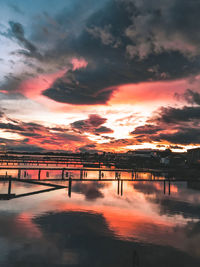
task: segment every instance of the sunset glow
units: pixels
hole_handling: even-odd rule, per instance
[[[200,81],[199,52],[197,41],[189,37],[196,29],[187,19],[185,30],[180,29],[176,20],[171,13],[171,24],[167,25],[165,16],[171,12],[176,6],[175,2],[168,5],[157,3],[156,8],[164,15],[158,26],[150,18],[154,11],[153,5],[146,11],[146,1],[140,4],[135,0],[135,9],[130,9],[128,0],[118,0],[112,4],[113,0],[105,0],[98,4],[97,1],[85,3],[85,8],[82,4],[79,12],[75,7],[73,1],[53,3],[49,6],[45,0],[42,14],[39,2],[31,4],[32,8],[27,9],[27,5],[20,2],[19,7],[13,9],[14,4],[2,5],[2,28],[0,32],[1,44],[1,81],[0,86],[1,108],[1,143],[8,149],[30,151],[46,151],[59,150],[61,146],[64,151],[85,151],[100,152],[104,151],[125,152],[129,150],[146,148],[163,150],[169,147],[180,152],[200,145],[199,130]],[[89,120],[94,114],[100,122],[97,127]],[[134,12],[142,15],[134,18]],[[94,18],[98,13],[98,23]],[[62,19],[70,16],[70,20]],[[191,4],[188,9],[194,9]],[[120,27],[116,21],[121,21]],[[39,18],[36,23],[35,17]]]

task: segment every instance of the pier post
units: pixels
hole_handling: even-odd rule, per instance
[[[170,196],[170,185],[171,187],[170,183],[170,179],[168,182],[168,193]]]
[[[64,180],[64,168],[62,171],[62,180]]]
[[[123,194],[123,180],[121,180],[121,197]]]
[[[21,177],[21,169],[18,169],[18,179],[22,178]]]
[[[68,190],[68,196],[71,197],[71,193],[72,179],[70,175],[69,179]]]
[[[80,178],[82,181],[83,177],[83,171],[84,170],[80,169]]]
[[[38,174],[38,180],[40,180],[41,176],[41,169],[39,169]]]
[[[120,180],[118,178],[118,185],[117,192],[118,196],[119,194],[120,188],[119,190],[120,184]]]
[[[101,180],[101,170],[99,170],[99,180]]]
[[[164,195],[165,193],[165,179],[164,181]]]
[[[132,171],[132,181],[134,178],[134,171]]]
[[[8,195],[12,194],[11,193],[11,176],[9,176],[9,180],[8,189]]]

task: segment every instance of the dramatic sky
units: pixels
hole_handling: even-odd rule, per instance
[[[22,151],[36,151],[57,150],[82,152],[87,151],[125,151],[138,148],[149,148],[164,149],[169,147],[176,151],[184,151],[189,148],[200,145],[200,0],[194,0],[33,0],[0,0],[0,147]]]

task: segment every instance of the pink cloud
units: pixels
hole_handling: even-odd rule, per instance
[[[47,74],[43,74],[31,79],[23,81],[21,85],[18,89],[18,91],[28,98],[36,100],[39,97],[37,96],[41,96],[42,92],[47,89],[53,84],[55,80],[61,77],[65,74],[66,70],[66,69],[53,73]]]
[[[88,62],[83,58],[77,59],[79,58],[73,58],[71,62],[73,66],[73,71],[74,71],[81,68],[86,68],[88,64]]]
[[[169,81],[162,81],[154,82],[152,81],[135,84],[127,84],[119,86],[117,91],[113,95],[112,99],[109,102],[109,104],[121,104],[119,103],[128,104],[138,104],[150,102],[151,104],[156,102],[163,103],[168,104],[166,103],[171,103],[177,101],[174,96],[175,93],[184,93],[187,88],[199,91],[200,78],[198,75],[195,81],[191,83],[190,79],[184,79]]]

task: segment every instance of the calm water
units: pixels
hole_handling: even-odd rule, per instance
[[[123,191],[117,181],[96,182],[88,181],[78,182],[72,181],[71,199],[68,195],[68,188],[61,189],[9,200],[0,200],[0,266],[17,266],[21,267],[38,266],[75,266],[124,267],[140,266],[144,267],[157,266],[188,266],[200,266],[200,191],[192,188],[200,188],[200,183],[171,182],[169,194],[167,181],[164,195],[164,181],[137,182],[133,181],[123,181]],[[18,196],[47,189],[50,187],[18,182],[12,182],[12,192]],[[8,190],[8,182],[0,181],[0,194],[6,194]],[[49,177],[57,177],[60,173],[50,172]],[[25,175],[34,178],[35,172],[31,171]],[[97,173],[89,173],[88,177],[97,177]],[[122,174],[122,178],[127,178],[131,174]],[[148,178],[150,174],[140,174],[144,178]],[[113,174],[109,173],[103,178],[110,178]],[[68,185],[67,181],[58,183]],[[47,173],[42,173],[44,179]]]

